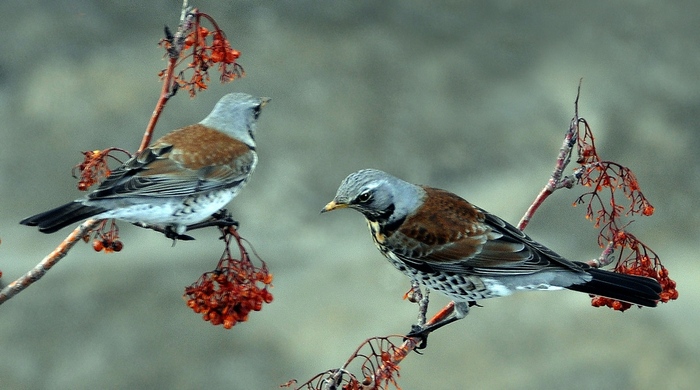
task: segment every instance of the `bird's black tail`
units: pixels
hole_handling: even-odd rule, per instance
[[[45,212],[23,219],[20,224],[31,226],[38,226],[40,232],[47,233],[52,233],[66,226],[88,218],[106,211],[105,209],[92,206],[87,206],[78,201],[74,201]]]
[[[586,272],[592,275],[593,279],[583,284],[573,285],[566,288],[572,290],[605,297],[638,305],[650,307],[655,307],[660,299],[660,295],[662,288],[658,281],[654,279],[646,277],[623,274],[599,269],[586,267]]]

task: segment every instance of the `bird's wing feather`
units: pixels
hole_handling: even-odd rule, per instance
[[[193,125],[168,134],[118,168],[102,183],[98,189],[89,195],[89,200],[97,200],[122,197],[127,194],[134,197],[167,197],[192,195],[235,186],[244,181],[257,162],[256,152],[247,145],[224,134],[199,125]]]
[[[430,272],[466,272],[471,274],[506,275],[518,275],[534,273],[548,267],[562,267],[581,272],[581,268],[532,240],[521,231],[501,219],[478,208],[453,193],[424,186],[430,202],[408,217],[399,229],[388,237],[386,244],[397,257],[413,267]]]

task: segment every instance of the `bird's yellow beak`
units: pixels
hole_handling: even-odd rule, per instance
[[[347,208],[348,206],[347,204],[343,203],[338,203],[337,204],[335,200],[330,202],[321,210],[321,214],[326,212],[331,211],[338,209]]]
[[[271,100],[271,98],[267,97],[261,97],[261,102],[260,107],[262,108],[266,106]]]

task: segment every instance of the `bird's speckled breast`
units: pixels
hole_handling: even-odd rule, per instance
[[[416,281],[433,290],[439,291],[453,299],[460,301],[470,301],[508,294],[495,294],[490,287],[486,285],[482,279],[476,276],[472,276],[440,272],[438,273],[426,273],[408,266],[392,252],[385,244],[387,236],[381,232],[381,226],[378,222],[366,220],[374,242],[376,246],[392,265],[411,279]]]

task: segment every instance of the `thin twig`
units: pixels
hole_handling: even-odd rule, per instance
[[[575,182],[574,178],[568,177],[564,177],[563,173],[571,159],[572,150],[578,139],[578,126],[579,122],[578,109],[578,104],[581,86],[581,82],[579,82],[575,103],[575,114],[566,133],[562,146],[557,157],[554,170],[549,180],[526,211],[524,215],[518,223],[517,228],[522,231],[526,228],[534,214],[547,198],[555,191],[562,188],[572,188]]]
[[[615,257],[614,256],[615,243],[612,241],[610,241],[599,257],[600,258],[590,260],[586,263],[590,266],[596,268],[604,267],[611,264]]]
[[[146,129],[138,150],[136,154],[148,147],[151,141],[156,124],[167,102],[175,93],[177,89],[176,85],[173,81],[173,76],[184,42],[183,38],[185,31],[190,29],[194,15],[188,5],[188,1],[184,0],[180,22],[177,31],[173,37],[165,36],[170,42],[170,46],[168,50],[168,65],[163,75],[163,86],[158,100]]]
[[[43,277],[47,271],[53,267],[57,262],[67,255],[68,251],[79,241],[88,234],[92,229],[96,227],[101,220],[93,219],[88,219],[75,229],[71,234],[67,236],[59,246],[50,253],[38,264],[31,270],[24,275],[8,285],[0,291],[0,304],[1,304],[13,297],[26,288]]]
[[[398,365],[410,352],[415,350],[418,345],[419,339],[411,337],[406,337],[401,346],[397,347],[396,351],[388,362],[385,362],[375,370],[375,378],[382,378],[382,373],[388,372],[388,365]],[[450,315],[454,310],[454,302],[450,302],[433,316],[431,319],[425,322],[425,328],[441,321]],[[348,361],[343,367],[343,368],[347,367]],[[427,308],[427,302],[425,302],[426,306]]]

